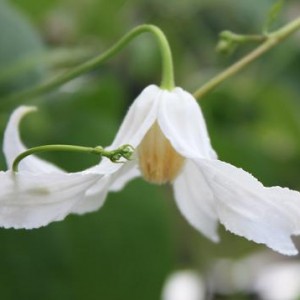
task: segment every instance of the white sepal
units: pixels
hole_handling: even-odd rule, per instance
[[[276,187],[266,188],[255,178],[247,172],[230,164],[216,160],[200,160],[196,162],[210,186],[215,198],[215,206],[220,222],[231,232],[244,237],[257,243],[263,243],[274,250],[286,255],[296,255],[298,252],[293,243],[291,236],[300,232],[300,193],[286,188]]]
[[[182,214],[185,216],[189,223],[211,240],[217,242],[219,239],[217,231],[218,225],[218,220],[214,205],[214,196],[205,178],[194,163],[191,161],[187,160],[182,171],[173,183],[176,202]]]
[[[33,174],[25,171],[17,173],[10,171],[0,172],[0,227],[11,228],[22,228],[29,229],[44,226],[54,221],[58,221],[64,219],[67,215],[73,211],[76,206],[85,201],[85,194],[87,189],[98,181],[101,176],[97,174],[68,173],[37,173]]]
[[[23,117],[27,114],[31,112],[36,111],[36,108],[32,106],[19,106],[13,113],[10,118],[4,134],[3,149],[7,164],[10,170],[14,161],[16,157],[27,149],[22,142],[20,138],[19,129],[19,124]],[[55,172],[62,173],[63,171],[59,168],[54,165],[39,158],[33,155],[31,155],[20,162],[19,167],[19,171],[42,172]]]

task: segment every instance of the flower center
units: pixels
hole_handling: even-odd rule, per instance
[[[184,158],[176,152],[169,141],[164,135],[161,130],[157,122],[155,122],[149,130],[143,139],[137,150],[139,159],[139,163],[140,169],[145,179],[150,182],[158,184],[162,184],[174,180],[178,174],[182,167],[184,162]]]

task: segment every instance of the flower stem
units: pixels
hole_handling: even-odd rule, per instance
[[[99,155],[101,157],[106,157],[110,159],[114,163],[123,162],[119,160],[122,158],[129,160],[135,149],[130,145],[123,145],[116,149],[107,151],[103,147],[99,146],[93,147],[88,147],[72,145],[63,145],[57,144],[59,145],[46,145],[34,147],[27,150],[18,155],[15,159],[12,166],[12,170],[17,173],[18,169],[18,166],[21,161],[28,156],[34,154],[49,151],[66,151],[86,153]]]
[[[20,101],[27,98],[32,98],[41,95],[50,91],[79,76],[95,69],[100,65],[121,51],[128,43],[141,34],[147,32],[151,33],[155,37],[160,49],[162,62],[162,72],[161,87],[165,89],[174,89],[174,78],[172,54],[167,40],[164,34],[157,26],[145,24],[136,27],[124,36],[114,45],[102,54],[94,58],[93,58],[73,69],[64,73],[49,81],[15,95],[10,96],[5,100],[12,101]]]
[[[214,89],[224,81],[234,75],[247,66],[252,62],[257,59],[262,55],[283,41],[300,28],[300,18],[298,18],[284,26],[278,30],[268,34],[264,42],[259,46],[251,52],[225,70],[214,77],[201,87],[194,92],[194,98],[199,99],[210,92]]]

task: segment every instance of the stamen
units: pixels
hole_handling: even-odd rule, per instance
[[[150,128],[150,129],[145,136],[142,141],[140,145],[137,149],[138,153],[140,169],[145,179],[150,182],[158,184],[162,184],[168,182],[172,182],[176,177],[180,171],[182,167],[184,162],[184,158],[179,154],[175,150],[169,141],[164,135],[161,130],[157,122]]]

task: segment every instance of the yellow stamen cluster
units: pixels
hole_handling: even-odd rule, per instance
[[[184,158],[176,152],[169,141],[164,135],[161,130],[157,122],[149,129],[138,148],[138,153],[140,169],[145,179],[150,182],[158,184],[162,184],[167,182],[171,182],[175,179],[182,167],[184,162]]]

